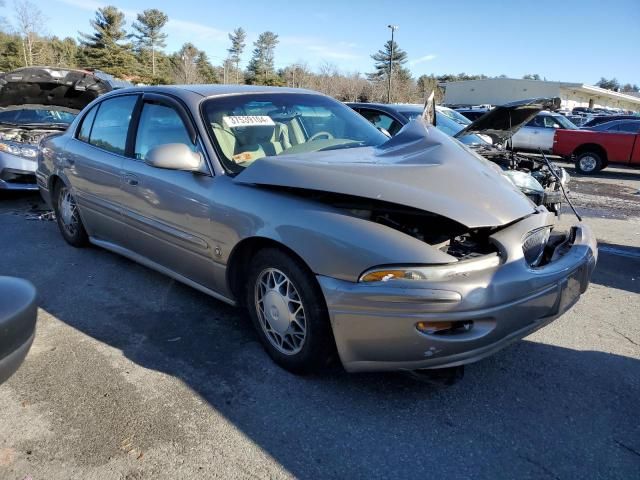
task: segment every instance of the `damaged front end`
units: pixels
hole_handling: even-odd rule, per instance
[[[597,245],[589,228],[580,222],[567,233],[556,230],[556,216],[543,207],[536,207],[488,161],[421,120],[408,124],[400,133],[379,147],[264,158],[256,161],[235,177],[234,182],[276,191],[292,198],[304,197],[305,213],[315,219],[314,212],[339,212],[340,216],[362,220],[359,230],[368,234],[356,236],[359,242],[333,241],[354,257],[373,252],[377,260],[361,270],[338,277],[327,268],[312,268],[325,298],[340,359],[347,371],[414,370],[454,367],[477,361],[548,324],[568,310],[586,289],[597,259]],[[432,252],[429,262],[418,251]],[[342,258],[340,263],[354,265],[350,258]],[[324,224],[318,228],[332,229]]]
[[[565,169],[554,164],[547,165],[543,158],[530,155],[525,155],[493,146],[473,145],[472,149],[485,158],[500,166],[505,176],[529,198],[536,206],[544,205],[548,211],[559,214],[563,203],[563,195],[562,188],[567,188],[570,178]]]
[[[560,107],[560,98],[536,98],[511,103],[496,107],[466,127],[454,136],[459,139],[470,134],[484,135],[492,138],[493,144],[477,144],[469,145],[475,152],[500,166],[504,171],[506,177],[519,188],[537,205],[543,205],[550,211],[559,215],[563,200],[562,187],[566,189],[569,181],[569,176],[564,169],[554,164],[547,164],[542,158],[531,155],[525,155],[514,152],[507,148],[509,141],[514,134],[541,111],[545,109],[554,110]]]
[[[0,189],[37,190],[35,171],[37,167],[38,144],[47,136],[65,131],[79,111],[100,95],[121,85],[112,77],[101,72],[93,72],[52,67],[27,67],[0,74]]]
[[[45,128],[24,126],[20,127],[5,125],[0,125],[0,188],[8,189],[37,190],[35,172],[40,141],[48,136],[61,132],[61,128]]]

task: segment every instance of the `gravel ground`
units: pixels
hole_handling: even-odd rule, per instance
[[[274,366],[259,345],[245,314],[114,254],[96,248],[74,249],[64,243],[53,221],[37,220],[43,209],[34,195],[4,195],[0,201],[0,244],[3,254],[0,273],[28,278],[38,287],[40,306],[37,338],[22,368],[0,390],[0,479],[48,479],[305,478],[636,478],[640,469],[640,423],[637,416],[640,393],[640,206],[640,171],[608,169],[595,178],[573,177],[572,196],[604,246],[591,288],[574,308],[556,322],[490,358],[467,367],[464,379],[449,388],[438,388],[395,374],[349,375],[339,370],[317,376],[295,377]],[[567,213],[562,222],[573,221]]]

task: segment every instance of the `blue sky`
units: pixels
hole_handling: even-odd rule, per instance
[[[313,69],[327,61],[346,72],[371,72],[372,64],[370,57],[389,37],[388,23],[399,25],[396,36],[399,45],[407,51],[412,74],[479,73],[519,77],[527,73],[538,73],[546,79],[595,83],[601,76],[616,77],[620,81],[640,84],[640,0],[619,0],[612,2],[597,0],[525,0],[499,1],[443,0],[389,1],[362,0],[284,1],[280,0],[207,2],[192,0],[171,1],[127,0],[32,0],[46,15],[48,34],[77,37],[77,31],[90,32],[89,22],[97,7],[111,3],[126,12],[129,26],[136,13],[146,8],[160,8],[171,18],[166,30],[169,35],[167,51],[177,50],[184,42],[190,41],[210,55],[214,64],[222,61],[228,46],[227,32],[240,25],[250,34],[243,62],[249,58],[253,41],[261,31],[272,30],[281,37],[276,52],[276,66],[282,66],[298,61],[306,61]],[[11,21],[11,0],[7,0],[0,14]]]

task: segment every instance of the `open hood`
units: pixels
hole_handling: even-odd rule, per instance
[[[0,75],[0,107],[13,107],[27,105],[38,105],[52,107],[59,107],[78,112],[100,95],[117,88],[126,86],[126,82],[119,81],[107,74],[97,71],[93,72],[51,67],[25,67]]]
[[[444,216],[470,228],[502,226],[535,212],[533,204],[490,163],[447,135],[418,118],[410,122],[395,136],[377,148],[370,147],[265,157],[256,161],[235,177],[235,183],[287,187],[342,194],[378,200],[411,207]]]
[[[486,135],[492,138],[494,144],[503,144],[523,126],[536,116],[541,111],[546,109],[550,110],[554,110],[560,107],[561,100],[558,96],[554,98],[537,98],[518,101],[495,107],[463,129],[454,136],[457,139],[469,134],[481,134]]]

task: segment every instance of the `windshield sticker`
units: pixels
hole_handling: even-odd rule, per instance
[[[223,121],[224,125],[228,128],[232,128],[252,126],[275,126],[274,121],[268,116],[224,116]]]

